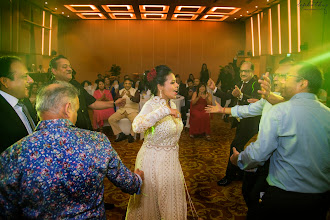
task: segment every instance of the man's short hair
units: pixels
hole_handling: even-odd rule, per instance
[[[250,65],[251,70],[255,71],[254,70],[254,64],[252,62],[248,61],[244,61],[241,65],[241,66],[245,63],[251,64]]]
[[[0,58],[0,77],[4,77],[8,78],[12,80],[14,80],[14,75],[11,71],[11,64],[15,62],[21,62],[21,59],[19,57],[13,56],[3,56],[1,57]]]
[[[124,83],[126,81],[130,81],[132,84],[133,82],[134,81],[129,78],[125,78],[127,79],[124,79]]]
[[[177,74],[176,73],[175,78],[180,78],[180,76],[181,75]]]
[[[69,83],[62,81],[55,81],[54,83],[46,85],[47,86],[42,87],[37,95],[36,100],[36,108],[39,118],[41,113],[47,112],[51,112],[56,114],[59,113],[62,106],[69,102],[71,102],[73,106],[73,108],[77,110],[79,107],[78,103],[76,103],[76,97],[78,97],[79,93],[77,89],[72,85]],[[55,84],[56,86],[53,85]]]
[[[55,68],[53,69],[57,69],[57,61],[60,59],[67,59],[68,60],[65,56],[61,55],[58,55],[58,56],[52,59],[49,64],[50,69]]]
[[[303,62],[299,62],[294,65],[296,66],[302,66],[298,69],[297,73],[300,77],[308,81],[308,88],[310,93],[317,94],[322,85],[323,81],[323,76],[321,72],[315,65],[308,63]],[[299,81],[299,76],[298,79]]]
[[[187,81],[188,84],[189,82],[193,83],[193,80],[189,79]]]

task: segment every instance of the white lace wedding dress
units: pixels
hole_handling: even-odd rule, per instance
[[[141,111],[136,117],[133,122],[133,130],[137,133],[145,132],[144,142],[137,156],[136,161],[135,169],[139,169],[144,171],[144,178],[141,190],[141,195],[131,195],[127,210],[126,219],[131,220],[178,220],[187,219],[187,207],[184,182],[184,178],[178,155],[179,149],[178,143],[183,126],[181,119],[172,117],[169,110],[166,106],[166,101],[155,96],[146,102]],[[171,108],[176,108],[174,103],[170,102]]]

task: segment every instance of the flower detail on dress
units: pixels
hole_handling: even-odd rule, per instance
[[[147,74],[147,78],[148,82],[150,82],[156,77],[157,73],[155,69],[154,68]]]

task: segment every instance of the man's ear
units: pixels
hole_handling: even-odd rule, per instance
[[[302,80],[301,81],[301,89],[307,89],[308,90],[309,81],[305,79],[304,79]]]
[[[5,86],[3,87],[8,88],[8,80],[11,80],[9,78],[5,77],[0,77],[0,81],[1,85],[0,86]]]
[[[69,102],[64,105],[64,110],[63,114],[64,114],[66,118],[70,118],[70,117],[72,113],[72,104]]]

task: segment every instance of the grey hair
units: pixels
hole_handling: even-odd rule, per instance
[[[70,102],[75,110],[76,110],[80,107],[76,101],[77,96],[78,98],[79,92],[74,86],[69,83],[62,81],[56,81],[53,83],[42,87],[37,95],[36,100],[36,108],[39,118],[40,114],[45,112],[49,112],[57,114],[60,112],[62,106],[69,102]],[[53,86],[56,85],[58,86]]]

